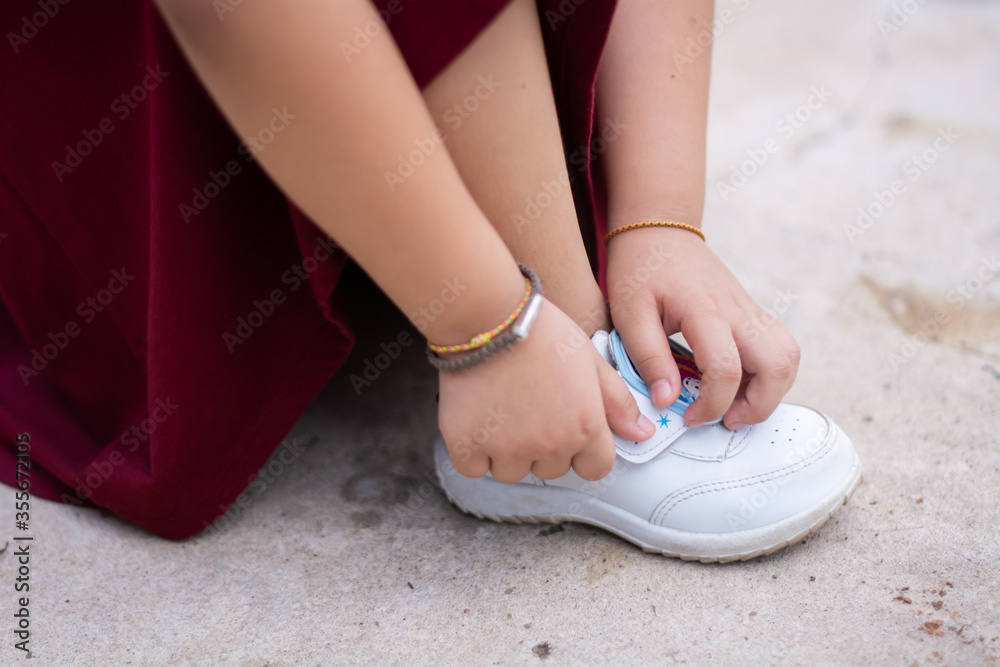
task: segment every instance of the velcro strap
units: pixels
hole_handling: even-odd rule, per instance
[[[670,341],[682,378],[682,391],[677,401],[666,409],[658,409],[652,404],[648,389],[641,379],[636,368],[626,352],[616,331],[610,333],[598,331],[592,340],[602,357],[618,369],[634,398],[641,413],[652,420],[657,430],[649,440],[637,442],[625,439],[614,433],[614,441],[618,455],[633,463],[641,463],[652,459],[665,450],[689,429],[684,423],[683,415],[688,405],[696,399],[700,383],[700,375],[690,352],[680,345]]]

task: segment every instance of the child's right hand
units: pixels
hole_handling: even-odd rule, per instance
[[[615,451],[610,428],[626,438],[642,441],[652,436],[656,426],[641,414],[624,381],[598,353],[584,332],[554,304],[545,301],[527,339],[474,368],[456,373],[440,372],[439,426],[455,469],[468,477],[481,477],[488,471],[500,482],[517,482],[530,472],[545,480],[563,476],[572,467],[583,479],[598,480],[610,472],[614,463]]]
[[[682,331],[703,374],[698,399],[685,411],[685,422],[692,427],[723,417],[728,428],[735,429],[762,422],[771,415],[793,383],[799,363],[799,349],[793,337],[781,323],[767,315],[708,245],[689,231],[666,228],[635,229],[615,238],[609,246],[607,275],[613,318],[618,331],[650,392],[653,405],[663,408],[674,402],[680,391],[680,375],[669,348],[667,334]],[[645,280],[635,279],[643,270]]]

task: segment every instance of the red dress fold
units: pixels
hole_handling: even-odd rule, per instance
[[[222,117],[191,70],[151,1],[54,4],[46,11],[36,2],[14,0],[0,4],[0,25],[7,34],[0,59],[0,299],[0,479],[13,484],[16,434],[31,436],[31,493],[45,498],[101,506],[161,536],[178,540],[196,534],[223,515],[350,352],[354,335],[337,299],[337,283],[347,257],[279,191],[254,161],[255,146],[266,145],[286,122],[280,108],[256,137],[238,137]],[[568,155],[579,148],[588,155],[593,121],[593,80],[615,3],[540,0],[539,8]],[[375,3],[391,17],[388,25],[419,85],[427,85],[504,7],[506,0],[381,0]],[[588,164],[570,166],[582,219],[590,221],[597,202]]]

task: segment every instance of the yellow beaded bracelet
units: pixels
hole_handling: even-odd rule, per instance
[[[470,351],[484,346],[508,327],[520,316],[533,292],[533,287],[530,279],[525,277],[526,288],[522,299],[515,310],[502,323],[492,330],[475,336],[467,343],[455,345],[438,345],[428,342],[428,348],[434,352],[440,354]]]
[[[689,231],[696,234],[704,241],[707,239],[701,229],[689,224],[672,221],[644,221],[642,222],[629,224],[618,228],[609,232],[604,239],[605,246],[615,236],[623,232],[635,229],[647,227],[672,227]]]

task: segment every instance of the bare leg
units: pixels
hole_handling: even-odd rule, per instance
[[[514,0],[465,52],[424,90],[424,97],[437,124],[445,134],[448,149],[467,187],[516,259],[537,271],[544,282],[547,297],[589,333],[611,327],[606,303],[593,276],[582,239],[571,192],[536,7],[533,0]]]

